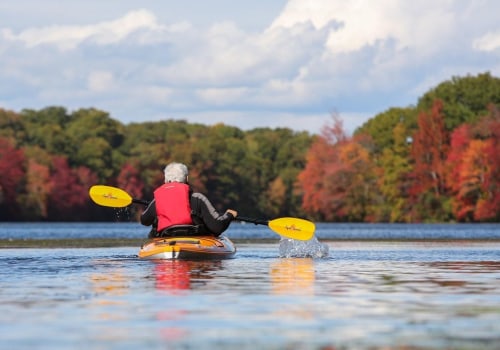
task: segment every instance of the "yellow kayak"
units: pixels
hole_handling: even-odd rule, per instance
[[[232,258],[236,252],[236,247],[227,237],[221,236],[217,237],[207,236],[190,236],[188,237],[170,237],[156,238],[146,241],[140,249],[138,256],[142,259],[169,259],[192,260],[216,260]]]

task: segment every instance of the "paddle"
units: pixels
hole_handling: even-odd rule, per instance
[[[309,221],[302,219],[290,217],[286,217],[269,220],[256,219],[237,216],[234,220],[253,223],[257,225],[265,225],[275,232],[282,236],[298,240],[308,240],[312,238],[315,230],[315,224]]]
[[[110,186],[100,185],[95,185],[90,188],[89,193],[92,200],[97,204],[102,206],[118,208],[128,206],[133,203],[147,205],[150,203],[145,200],[135,199],[130,196],[127,192],[119,188],[114,187]]]
[[[237,216],[234,220],[253,223],[257,225],[265,225],[275,232],[284,237],[300,240],[308,240],[312,238],[315,230],[315,224],[307,220],[289,217],[278,218],[271,220],[256,219]],[[101,185],[95,185],[90,188],[89,193],[92,200],[97,204],[102,206],[119,208],[128,206],[133,203],[147,205],[150,203],[146,200],[136,199],[132,198],[126,191],[116,187]]]

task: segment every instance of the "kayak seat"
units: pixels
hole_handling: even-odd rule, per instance
[[[199,235],[199,226],[197,225],[174,225],[160,231],[157,237],[169,237],[190,236],[195,236]]]

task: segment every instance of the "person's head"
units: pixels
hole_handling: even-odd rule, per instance
[[[187,166],[181,163],[178,163],[174,162],[167,165],[164,170],[165,182],[165,183],[174,182],[187,183],[188,181],[188,170]]]

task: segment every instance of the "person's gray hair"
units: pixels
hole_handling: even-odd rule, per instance
[[[188,170],[187,166],[181,163],[178,163],[174,162],[167,165],[164,170],[165,182],[166,183],[170,182],[174,182],[187,183],[188,174]]]

